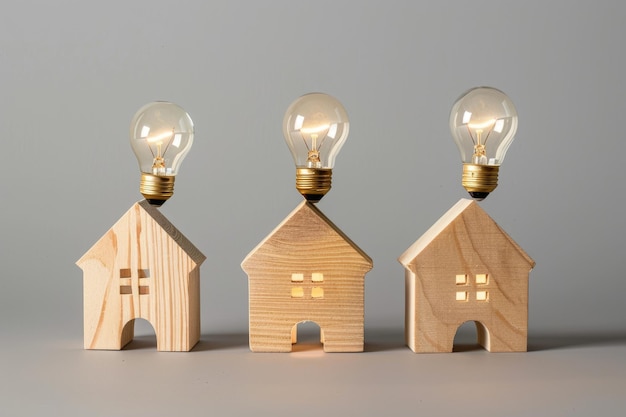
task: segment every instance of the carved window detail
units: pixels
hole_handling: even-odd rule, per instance
[[[486,289],[480,288],[489,284],[489,274],[476,274],[473,278],[474,288],[470,287],[471,283],[468,274],[457,274],[455,277],[455,284],[457,287],[464,286],[468,289],[461,292],[459,287],[455,293],[455,301],[470,301],[470,291],[467,290],[475,289],[471,297],[478,301],[489,301],[489,293]]]
[[[456,301],[467,301],[467,297],[468,293],[465,291],[457,291],[456,294]]]
[[[476,284],[479,285],[484,285],[488,284],[488,274],[476,274],[475,279]]]
[[[314,272],[309,275],[302,273],[291,273],[291,283],[298,285],[291,288],[291,298],[305,298],[305,287],[301,285],[311,283],[317,286],[307,286],[306,288],[310,288],[310,298],[315,299],[324,299],[324,290],[322,286],[318,286],[324,282],[324,274],[319,272]]]
[[[315,272],[317,273],[312,273],[311,278],[312,282],[322,282],[324,281],[324,277],[323,273],[319,273]]]
[[[123,269],[120,269],[119,273],[120,283],[120,295],[132,295],[132,270],[127,268]],[[149,279],[150,275],[150,271],[147,269],[137,269],[137,278],[139,279],[139,283],[138,290],[140,295],[145,295],[150,293]]]
[[[311,290],[311,297],[314,298],[321,299],[319,298],[324,298],[324,289],[320,287],[313,287]]]

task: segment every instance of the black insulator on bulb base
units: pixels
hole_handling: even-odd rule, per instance
[[[304,198],[310,203],[317,203],[323,198],[325,194],[303,194]]]
[[[483,200],[491,193],[487,192],[469,192],[470,196],[474,199],[478,201],[482,201]]]
[[[165,201],[168,201],[165,199],[146,199],[146,200],[151,206],[158,207],[162,206]]]

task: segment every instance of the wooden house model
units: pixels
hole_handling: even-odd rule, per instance
[[[312,321],[320,326],[320,338],[326,352],[363,352],[364,338],[364,276],[373,266],[371,259],[346,236],[313,204],[304,201],[242,261],[242,267],[249,277],[249,334],[250,350],[258,352],[289,352],[297,341],[297,323]]]
[[[405,268],[406,298],[405,336],[407,345],[415,352],[452,352],[454,339],[457,330],[464,322],[474,321],[477,328],[478,342],[489,352],[510,352],[527,351],[528,305],[528,287],[529,273],[535,263],[487,214],[474,200],[462,199],[445,214],[398,259]]]
[[[84,293],[84,349],[104,349],[119,350],[132,341],[134,334],[134,320],[138,318],[147,320],[155,330],[158,351],[190,351],[200,338],[200,314],[199,267],[205,259],[204,255],[181,234],[160,212],[143,200],[133,205],[99,241],[76,262],[83,271]]]

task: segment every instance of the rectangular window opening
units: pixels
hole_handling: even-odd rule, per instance
[[[149,290],[149,286],[144,286],[140,285],[139,288],[139,294],[141,295],[145,295],[150,293]]]
[[[304,275],[301,273],[292,273],[291,277],[291,281],[294,282],[303,282]]]
[[[320,287],[313,287],[311,290],[311,297],[314,298],[319,299],[324,298],[324,289]]]
[[[294,298],[302,298],[304,295],[304,291],[302,287],[293,287],[291,290],[291,297]]]
[[[150,277],[150,273],[149,269],[138,269],[138,278],[148,278]]]
[[[322,282],[324,281],[324,277],[323,273],[315,272],[311,275],[312,282]]]
[[[481,285],[486,285],[488,282],[488,275],[486,274],[476,274],[475,278],[476,282],[476,284]]]
[[[120,269],[120,278],[131,278],[131,270],[127,268],[125,269]]]
[[[456,294],[456,301],[467,301],[467,295],[468,293],[464,291],[457,291]]]
[[[476,294],[476,300],[479,301],[488,301],[488,292],[486,291],[477,291]]]
[[[466,285],[467,283],[467,275],[465,274],[457,274],[456,277],[456,285]]]
[[[120,288],[120,293],[121,295],[125,295],[132,294],[132,286],[130,285],[121,285]]]

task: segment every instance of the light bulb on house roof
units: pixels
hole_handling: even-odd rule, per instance
[[[496,188],[497,184],[499,168],[503,161],[507,151],[514,138],[518,123],[517,112],[513,103],[508,96],[498,89],[487,87],[478,87],[469,90],[456,101],[451,110],[450,117],[450,126],[451,132],[460,152],[463,165],[462,184],[474,199],[481,200]]]
[[[331,178],[336,156],[347,138],[349,129],[349,122],[347,114],[344,108],[338,100],[329,95],[321,93],[311,93],[302,96],[293,102],[286,111],[283,122],[283,132],[296,166],[296,188],[310,202],[317,202],[331,189]]]
[[[170,102],[156,101],[143,106],[135,115],[131,123],[130,136],[131,146],[138,160],[141,172],[140,191],[151,205],[160,206],[173,195],[174,181],[182,161],[185,157],[192,145],[194,136],[194,127],[190,116],[179,106]]]

